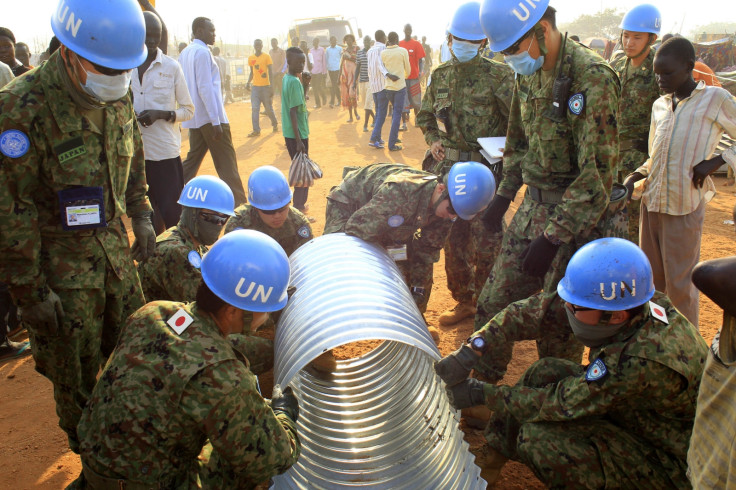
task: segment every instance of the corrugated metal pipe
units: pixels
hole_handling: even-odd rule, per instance
[[[275,383],[292,386],[300,402],[298,432],[303,446],[299,461],[284,474],[274,478],[273,489],[326,489],[349,488],[390,489],[484,489],[486,485],[459,428],[459,413],[450,406],[441,381],[431,365],[441,357],[396,265],[382,248],[346,234],[332,234],[319,237],[304,245],[291,255],[292,283],[296,288],[278,323],[275,342]],[[326,378],[304,368],[323,352],[352,342],[376,339],[385,340],[377,348],[358,358],[338,362],[336,371]]]

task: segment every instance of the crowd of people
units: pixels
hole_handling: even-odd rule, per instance
[[[516,0],[465,2],[452,13],[447,27],[445,61],[433,69],[431,48],[414,37],[412,26],[362,39],[362,50],[353,36],[293,40],[285,51],[274,38],[267,53],[260,38],[248,60],[253,139],[260,136],[261,107],[293,160],[309,155],[309,109],[343,107],[350,123],[361,120],[372,148],[385,149],[382,128],[392,106],[387,149],[398,152],[412,111],[428,147],[419,165],[377,163],[348,169],[327,196],[324,233],[346,233],[381,246],[396,262],[421,314],[426,309],[433,283],[433,268],[444,248],[447,286],[457,304],[438,318],[446,328],[473,317],[475,333],[434,367],[467,424],[484,428],[487,445],[475,459],[487,484],[493,485],[509,458],[524,463],[550,488],[632,487],[727,488],[736,483],[732,460],[734,382],[733,257],[698,264],[706,205],[716,193],[710,175],[725,164],[736,166],[736,147],[714,154],[723,133],[736,139],[736,99],[727,90],[694,79],[695,51],[689,40],[673,36],[654,49],[662,22],[658,7],[645,3],[628,11],[620,24],[622,55],[610,63],[557,28],[555,8],[541,0],[520,14]],[[274,322],[290,298],[288,256],[314,237],[307,205],[309,187],[291,186],[282,171],[269,165],[255,168],[243,186],[225,105],[230,92],[229,66],[215,49],[215,23],[204,16],[192,20],[192,42],[179,47],[178,61],[166,55],[167,29],[149,1],[124,0],[102,7],[91,0],[61,0],[50,24],[55,36],[40,67],[30,67],[27,48],[5,27],[0,32],[0,180],[6,190],[0,197],[1,360],[32,354],[37,371],[51,381],[59,422],[83,468],[72,488],[252,488],[296,464],[300,454],[298,398],[290,387],[275,386],[270,400],[262,396],[256,376],[273,368],[274,343],[253,333]],[[536,340],[539,356],[515,386],[500,386],[517,340]],[[724,323],[709,350],[699,331],[698,288],[724,309]],[[479,139],[506,137],[502,160],[491,159]],[[327,351],[312,366],[320,373],[335,371],[338,361]],[[197,174],[208,151],[220,178]],[[189,152],[182,161],[179,124],[189,132]],[[507,224],[507,211],[523,187],[520,205]],[[274,92],[280,96],[280,121],[273,108]],[[130,247],[124,216],[136,238]],[[12,340],[26,328],[29,341]],[[436,341],[440,330],[426,326]]]

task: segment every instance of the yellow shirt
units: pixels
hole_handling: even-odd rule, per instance
[[[272,65],[272,61],[269,54],[262,52],[260,56],[253,55],[249,56],[248,63],[252,70],[253,75],[252,86],[269,86],[270,84],[268,66]]]
[[[388,73],[395,75],[400,78],[395,82],[386,77],[385,86],[386,90],[398,91],[406,87],[405,79],[411,72],[411,67],[407,50],[397,45],[388,46],[381,53],[381,58]]]

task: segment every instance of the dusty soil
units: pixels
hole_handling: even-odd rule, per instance
[[[51,383],[35,372],[32,357],[0,364],[0,404],[0,458],[3,470],[0,474],[0,488],[30,488],[59,489],[74,480],[81,470],[78,457],[68,449],[65,434],[58,428]],[[346,110],[324,108],[312,112],[310,119],[310,156],[322,166],[325,176],[309,191],[310,214],[318,220],[313,226],[316,235],[320,235],[324,224],[325,197],[330,188],[340,181],[343,165],[364,165],[376,162],[400,162],[419,167],[425,151],[425,144],[419,129],[409,125],[409,131],[400,134],[405,150],[401,152],[374,149],[367,146],[369,134],[362,131],[362,120],[348,125]],[[239,163],[239,168],[244,184],[252,170],[261,165],[273,165],[287,172],[290,163],[282,135],[270,133],[270,124],[265,116],[261,116],[262,136],[254,139],[245,137],[251,130],[251,110],[249,102],[239,102],[227,106]],[[724,224],[724,220],[732,220],[731,211],[736,201],[733,187],[725,187],[725,178],[717,178],[718,196],[708,205],[703,241],[702,259],[707,259],[736,254],[733,225]],[[437,325],[438,315],[455,305],[446,287],[444,264],[442,260],[435,267],[435,281],[426,317],[431,324]],[[524,465],[512,462],[506,465],[496,488],[511,489],[545,488]],[[534,342],[521,342],[515,346],[513,359],[504,382],[512,385],[537,357]],[[701,333],[709,344],[721,323],[721,310],[701,294]],[[440,349],[445,355],[453,351],[472,332],[472,318],[454,327],[443,328]],[[472,450],[477,450],[483,443],[482,432],[464,427]],[[339,357],[350,357],[361,354],[357,347],[347,346],[338,351]],[[265,394],[270,393],[273,374],[269,373],[260,380]],[[209,155],[199,173],[216,175]],[[181,153],[185,155],[189,144],[185,140]],[[384,126],[384,140],[388,139],[388,127]],[[275,109],[279,118],[279,105],[277,100]]]

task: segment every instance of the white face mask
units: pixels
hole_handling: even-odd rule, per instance
[[[132,70],[113,76],[98,74],[86,70],[87,82],[81,86],[90,95],[104,102],[111,102],[116,101],[124,97],[128,90],[131,80]]]

